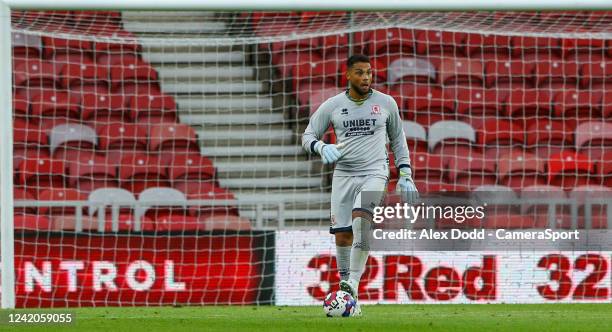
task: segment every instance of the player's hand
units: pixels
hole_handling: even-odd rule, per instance
[[[403,202],[409,204],[415,204],[419,198],[419,194],[415,184],[412,178],[412,170],[408,167],[402,167],[399,171],[399,178],[396,189],[396,192],[400,192]]]
[[[324,164],[332,164],[339,160],[342,154],[336,145],[332,144],[326,144],[320,141],[315,145],[315,149],[321,157]]]

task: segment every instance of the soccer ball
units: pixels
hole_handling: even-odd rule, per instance
[[[325,313],[327,317],[348,317],[352,316],[355,312],[357,304],[355,300],[349,293],[342,291],[334,291],[327,295],[323,302],[323,308]]]

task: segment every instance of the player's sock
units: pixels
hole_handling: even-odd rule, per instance
[[[336,254],[338,270],[340,275],[340,280],[348,280],[350,271],[350,259],[352,246],[336,246],[337,256]]]
[[[353,241],[350,258],[350,272],[349,279],[355,284],[355,292],[357,292],[359,282],[364,271],[369,251],[369,246],[366,240],[369,229],[369,222],[363,218],[359,217],[353,219],[352,227],[353,231]]]

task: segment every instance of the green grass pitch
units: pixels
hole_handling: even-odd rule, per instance
[[[29,330],[34,331],[89,331],[93,330],[114,332],[123,331],[209,331],[349,331],[357,332],[364,331],[386,332],[413,331],[514,331],[612,331],[612,304],[543,304],[525,305],[493,304],[491,305],[372,305],[363,307],[364,316],[359,318],[325,318],[321,307],[229,306],[122,308],[94,308],[72,309],[76,316],[76,323],[66,326],[52,325],[24,326],[20,327],[4,324],[0,325],[0,330],[9,331]],[[32,310],[17,310],[21,312],[35,312]]]

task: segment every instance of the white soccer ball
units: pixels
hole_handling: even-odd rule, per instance
[[[342,291],[334,291],[327,295],[323,302],[323,308],[325,313],[327,317],[348,317],[352,316],[355,312],[357,304],[355,300],[349,293]]]

